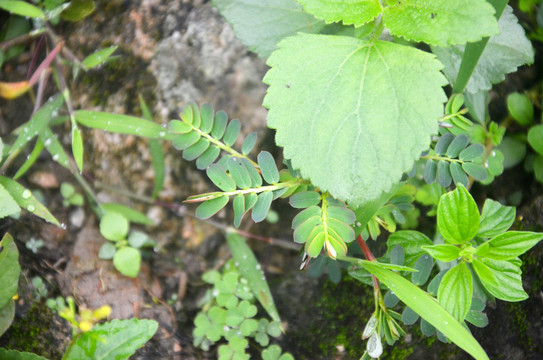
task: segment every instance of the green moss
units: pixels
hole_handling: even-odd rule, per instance
[[[3,338],[6,342],[2,345],[8,349],[29,352],[51,359],[59,359],[62,355],[59,344],[62,340],[53,338],[55,337],[51,332],[51,328],[53,324],[53,314],[49,308],[42,302],[38,302],[33,304],[26,314],[20,318],[16,318],[8,331]]]

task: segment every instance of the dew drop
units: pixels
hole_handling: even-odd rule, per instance
[[[445,321],[444,324],[447,325],[448,325],[448,321]]]
[[[27,189],[25,189],[22,194],[22,198],[25,199],[26,199],[30,198],[32,194],[31,195],[31,191]]]
[[[30,204],[30,205],[27,206],[27,210],[30,212],[34,212],[36,210],[35,206]]]
[[[48,138],[44,143],[44,144],[46,147],[51,145],[52,141],[51,138]]]
[[[63,230],[66,230],[67,229],[67,225],[65,223],[61,223],[60,226]]]
[[[55,154],[52,159],[55,161],[58,161],[59,159],[59,155],[57,154]]]
[[[161,131],[159,134],[160,137],[163,137],[167,134],[163,131]]]

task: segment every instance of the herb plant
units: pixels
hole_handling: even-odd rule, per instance
[[[297,0],[212,0],[247,47],[266,59],[270,68],[263,81],[270,86],[262,104],[269,109],[268,126],[276,131],[276,144],[283,149],[284,166],[268,151],[255,153],[256,133],[238,142],[241,124],[209,105],[186,104],[178,120],[169,121],[167,129],[154,122],[144,100],[140,98],[143,118],[102,112],[72,109],[65,90],[40,108],[18,132],[17,140],[9,147],[3,169],[34,137],[38,139],[32,154],[46,148],[61,165],[70,167],[68,155],[52,135],[53,113],[66,102],[72,131],[72,150],[78,171],[83,168],[83,140],[79,126],[148,138],[156,176],[152,199],[162,188],[164,160],[159,141],[170,141],[186,160],[195,162],[219,190],[189,197],[186,202],[199,204],[195,215],[205,221],[232,202],[234,228],[228,228],[227,240],[234,260],[222,272],[206,272],[203,280],[214,286],[195,321],[194,344],[206,349],[223,337],[228,343],[218,348],[219,359],[247,358],[248,337],[265,347],[270,336],[279,336],[279,314],[254,256],[236,230],[249,215],[254,222],[264,221],[274,200],[286,198],[299,212],[292,221],[294,243],[303,244],[303,254],[314,262],[325,257],[328,264],[338,260],[349,264],[349,275],[374,287],[375,310],[361,334],[368,341],[363,358],[380,358],[384,340],[391,346],[405,334],[401,324],[412,325],[419,319],[423,334],[454,343],[478,360],[489,358],[467,328],[466,321],[478,327],[487,325],[483,311],[488,300],[520,301],[528,298],[522,286],[520,256],[541,241],[543,233],[508,231],[515,219],[515,209],[487,199],[480,211],[469,190],[475,181],[487,185],[503,172],[506,159],[523,159],[518,149],[527,143],[534,151],[531,164],[539,181],[543,168],[542,125],[534,124],[530,98],[514,93],[506,101],[512,119],[529,130],[512,147],[506,122],[492,121],[488,112],[488,91],[520,66],[533,62],[533,48],[505,0]],[[103,204],[96,200],[89,186],[78,177],[100,219],[100,231],[108,241],[100,251],[100,258],[112,258],[117,269],[126,276],[137,277],[141,260],[139,248],[149,243],[141,233],[129,233],[129,222],[145,222],[145,216],[117,204]],[[13,215],[22,208],[59,225],[49,211],[15,180],[0,175],[1,216]],[[411,229],[417,217],[415,201],[431,207],[428,216],[436,216],[437,232],[431,237]],[[377,260],[365,240],[378,240],[383,228],[389,232],[386,254]],[[14,98],[34,84],[0,84],[0,95]],[[46,17],[14,1],[0,1],[0,7],[38,18]],[[115,50],[106,48],[80,63],[83,68],[97,65]],[[261,352],[264,359],[289,359],[274,344]],[[256,321],[255,298],[273,321]],[[43,63],[46,69],[59,50]],[[400,312],[395,310],[400,300],[406,307]],[[358,246],[366,259],[355,257]],[[523,2],[527,10],[534,4]]]

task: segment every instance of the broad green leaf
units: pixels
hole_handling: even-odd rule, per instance
[[[423,245],[433,245],[433,242],[426,236],[420,232],[409,230],[404,230],[402,231],[398,231],[390,235],[387,242],[387,246],[389,251],[393,249],[399,244],[403,249],[405,254],[405,261],[404,266],[413,267],[420,256],[427,254],[422,248]]]
[[[450,340],[478,360],[489,359],[484,350],[467,330],[450,314],[436,302],[434,298],[401,276],[389,270],[383,268],[376,263],[362,260],[361,265],[374,275],[390,289],[394,292],[397,297],[425,320],[441,332]]]
[[[78,127],[74,124],[72,127],[72,152],[74,156],[74,158],[80,172],[84,171],[83,170],[83,152],[84,154],[83,142],[81,132]]]
[[[196,216],[201,219],[207,219],[214,215],[222,209],[227,204],[229,200],[229,196],[223,196],[206,201],[199,205],[196,211]]]
[[[0,219],[14,214],[20,212],[20,208],[18,204],[4,187],[0,183]]]
[[[5,10],[13,14],[19,15],[24,17],[39,18],[45,19],[45,14],[37,7],[25,1],[7,0],[0,0],[0,8]]]
[[[446,242],[453,244],[463,244],[472,239],[478,233],[480,218],[478,208],[474,200],[464,186],[460,186],[456,189],[441,196],[437,212],[437,222],[439,230]]]
[[[462,322],[470,309],[472,300],[472,295],[473,291],[472,284],[472,275],[465,262],[461,262],[461,263],[449,270],[442,279],[438,291],[437,298],[439,303],[452,315],[459,321]]]
[[[64,102],[64,97],[57,95],[44,104],[31,118],[27,123],[20,128],[20,132],[15,142],[10,149],[9,154],[13,154],[17,151],[20,151],[24,146],[44,129],[52,117],[53,112],[57,111],[61,107]]]
[[[236,184],[230,175],[227,174],[223,169],[223,168],[216,164],[212,164],[207,168],[206,173],[212,182],[220,189],[225,192],[234,191],[236,188]]]
[[[111,241],[117,241],[125,239],[128,233],[129,227],[129,222],[127,218],[120,213],[115,211],[106,211],[103,216],[100,220],[100,232],[103,237]]]
[[[481,220],[477,236],[490,238],[503,233],[509,229],[514,222],[516,211],[515,207],[506,206],[502,205],[498,202],[491,199],[487,199],[484,204],[481,216]]]
[[[513,119],[517,121],[521,125],[527,126],[533,123],[534,111],[533,105],[530,99],[526,95],[514,92],[508,95],[507,98],[507,108]]]
[[[485,249],[484,257],[496,260],[511,260],[521,255],[530,249],[543,239],[543,233],[516,231],[511,231],[496,236],[487,242],[489,246],[488,250]]]
[[[79,110],[74,112],[75,120],[82,125],[87,127],[104,130],[110,132],[135,135],[137,136],[158,139],[162,139],[169,140],[173,139],[174,135],[169,134],[169,132],[159,124],[140,118],[126,115],[84,110]]]
[[[477,41],[487,36],[498,34],[498,27],[496,19],[493,15],[495,10],[486,0],[399,0],[384,9],[383,18],[386,28],[390,30],[393,35],[401,36],[409,40],[420,41],[435,45],[446,46]]]
[[[35,354],[27,352],[21,352],[14,350],[9,350],[2,348],[0,348],[0,358],[3,360],[47,360],[47,359],[41,356],[39,356]]]
[[[277,129],[276,143],[284,148],[285,157],[291,160],[293,169],[300,169],[302,177],[310,179],[314,185],[355,207],[378,197],[397,183],[403,173],[411,169],[413,162],[430,144],[430,136],[437,131],[436,119],[442,115],[445,97],[441,87],[446,82],[439,71],[442,66],[431,55],[417,49],[383,41],[368,42],[349,37],[299,34],[283,40],[268,61],[270,68],[263,81],[270,85],[263,104],[269,109],[267,126]]]
[[[23,208],[37,216],[42,218],[47,221],[60,227],[62,226],[57,219],[51,214],[47,208],[43,205],[32,195],[31,191],[25,188],[15,181],[3,176],[0,176],[0,185],[2,185],[21,208]]]
[[[116,269],[122,274],[129,277],[135,278],[138,274],[140,269],[141,261],[141,255],[139,250],[129,246],[125,246],[117,250],[114,255],[113,259],[113,263]]]
[[[440,244],[436,245],[427,246],[429,245],[422,246],[422,249],[426,251],[429,254],[435,259],[444,262],[449,262],[455,260],[459,257],[460,248],[456,246],[448,244]]]
[[[266,281],[260,265],[244,239],[234,232],[227,232],[226,236],[227,242],[232,254],[234,261],[238,264],[237,267],[241,276],[246,279],[251,290],[271,318],[275,321],[280,321],[280,317],[276,308],[268,285]]]
[[[4,334],[6,330],[10,327],[13,321],[15,313],[15,303],[14,301],[10,299],[6,305],[0,308],[0,337]],[[4,359],[4,357],[1,358]]]
[[[0,309],[8,305],[14,295],[17,293],[19,278],[21,270],[18,260],[19,255],[18,250],[11,235],[9,234],[5,234],[0,242],[0,247],[2,250],[0,253],[0,269],[3,269],[0,273]]]
[[[490,90],[493,84],[499,83],[504,80],[506,74],[516,71],[519,66],[534,62],[534,53],[531,43],[526,37],[524,29],[518,24],[518,20],[514,15],[511,7],[507,6],[499,20],[499,26],[500,34],[491,37],[488,42],[475,68],[466,88],[470,93],[476,93],[482,90]],[[453,46],[455,47],[444,48],[432,47],[432,51],[437,55],[439,60],[445,65],[444,73],[453,84],[456,79],[464,51],[465,46]],[[465,7],[466,11],[471,11],[471,2]],[[473,23],[476,27],[480,24],[477,18]]]
[[[158,328],[158,323],[152,319],[133,319],[121,320],[117,319],[101,324],[94,326],[91,331],[80,334],[64,355],[62,360],[78,360],[83,359],[104,360],[109,359],[122,360],[126,360],[148,341],[155,333]]]
[[[114,244],[110,242],[105,242],[101,247],[98,254],[98,258],[104,260],[109,260],[113,259],[114,256],[116,251],[116,248]]]
[[[502,260],[500,261],[482,258],[478,258],[471,263],[473,267],[484,287],[488,292],[497,298],[503,300],[513,302],[525,300],[528,296],[525,292],[522,285],[521,271],[520,267],[512,262],[512,260],[506,261]]]
[[[271,203],[273,199],[273,195],[271,191],[267,191],[258,195],[258,199],[253,208],[251,216],[253,221],[257,223],[263,221],[266,217],[270,208]]]
[[[379,0],[299,0],[298,2],[302,4],[305,11],[315,16],[316,18],[324,20],[327,24],[341,21],[346,25],[360,26],[372,20],[380,14],[382,10]]]
[[[153,221],[144,214],[138,211],[131,207],[116,203],[102,203],[101,206],[105,212],[115,212],[120,214],[124,217],[131,222],[140,224],[145,225],[153,225]]]
[[[279,182],[279,173],[277,168],[273,157],[268,151],[263,151],[259,153],[257,158],[264,180],[269,184],[273,184]]]
[[[101,49],[90,55],[85,58],[82,62],[82,64],[84,67],[89,69],[100,65],[104,63],[113,53],[118,47],[119,46],[111,46],[103,49]]]
[[[543,155],[543,125],[538,125],[531,127],[528,133],[528,142],[531,146],[538,154]]]
[[[418,271],[412,273],[412,283],[416,285],[422,285],[426,283],[431,273],[432,267],[433,269],[434,262],[431,256],[426,254],[420,257],[415,264],[413,268]]]
[[[317,205],[321,202],[321,198],[320,194],[314,191],[308,191],[306,192],[299,192],[292,196],[289,200],[290,205],[295,208],[307,208],[312,206]]]
[[[61,14],[62,19],[69,21],[76,22],[81,20],[90,15],[94,11],[95,7],[94,1],[90,0],[71,0],[69,5]]]
[[[236,34],[249,49],[255,52],[261,57],[268,57],[277,47],[277,43],[284,38],[301,32],[312,33],[318,32],[325,25],[323,21],[317,19],[301,10],[302,6],[295,0],[212,0],[213,4],[233,27]]]

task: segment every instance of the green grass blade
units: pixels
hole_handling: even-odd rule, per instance
[[[453,93],[463,93],[474,70],[489,40],[489,36],[475,43],[467,43],[457,78],[453,87]],[[498,21],[507,4],[508,0],[489,0],[496,10],[495,16]]]
[[[251,290],[267,312],[274,321],[280,321],[279,314],[275,306],[270,290],[260,266],[252,251],[243,238],[234,232],[228,232],[226,235],[227,242],[232,254],[234,260],[241,275],[246,279]]]
[[[16,180],[25,174],[36,161],[41,153],[44,147],[43,143],[42,141],[38,139],[31,153],[27,158],[23,164],[19,169],[16,174],[15,174],[13,179]]]
[[[395,295],[424,319],[445,335],[447,338],[478,360],[482,360],[489,359],[484,350],[471,334],[431,296],[401,276],[375,263],[362,260],[360,263],[362,267],[377,277],[383,283],[393,291]]]

